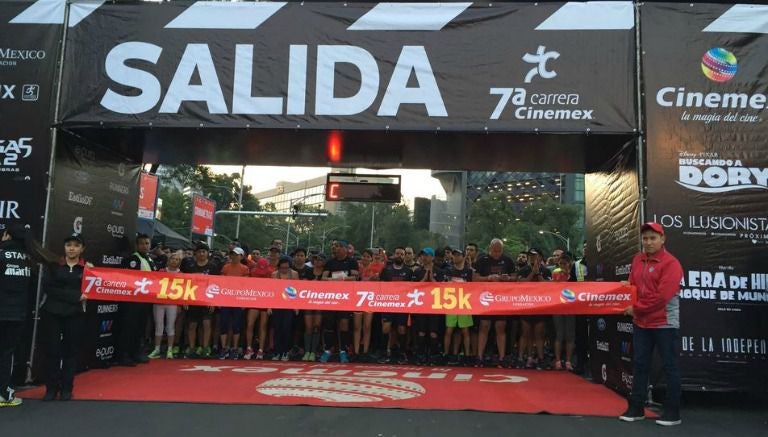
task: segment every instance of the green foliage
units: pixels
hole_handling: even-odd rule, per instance
[[[494,194],[481,197],[469,207],[467,235],[467,242],[476,242],[483,251],[493,238],[501,238],[505,243],[505,252],[513,255],[534,246],[547,253],[558,247],[566,248],[566,243],[555,236],[545,233],[541,235],[540,230],[557,233],[567,240],[570,236],[571,249],[578,252],[583,238],[583,231],[578,225],[582,211],[578,205],[562,204],[552,199],[547,199],[530,203],[517,212],[513,207],[502,195]]]

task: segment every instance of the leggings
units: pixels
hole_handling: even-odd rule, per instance
[[[163,331],[167,336],[175,336],[175,323],[177,316],[178,307],[175,305],[164,305],[156,304],[153,306],[155,327],[155,336],[159,337],[163,335]]]

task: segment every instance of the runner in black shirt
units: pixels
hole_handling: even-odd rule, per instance
[[[351,345],[352,341],[349,323],[351,315],[349,312],[330,311],[323,315],[324,333],[323,332],[324,341],[324,351],[321,357],[321,362],[327,362],[331,355],[330,348],[333,343],[334,331],[338,329],[340,339],[339,350],[339,355],[341,363],[349,363],[347,351]],[[348,256],[347,243],[343,241],[334,241],[331,246],[334,257],[326,263],[323,275],[323,280],[350,281],[357,281],[359,276],[357,261]]]
[[[303,312],[305,325],[304,342],[305,353],[302,360],[315,362],[321,337],[322,323],[322,311],[318,310],[305,310]],[[324,254],[318,254],[313,256],[313,267],[306,270],[301,279],[310,280],[321,280],[324,272],[326,259]]]
[[[394,334],[391,329],[393,324],[397,326],[397,342],[402,352],[398,358],[402,358],[401,361],[407,362],[407,357],[405,357],[407,324],[408,317],[408,313],[382,313],[382,334],[388,339],[386,355],[382,361],[386,363],[390,362],[392,355],[391,351],[394,345],[396,339]],[[413,270],[404,264],[405,252],[406,248],[398,247],[394,251],[392,264],[387,266],[380,274],[380,280],[386,282],[414,281],[414,274]]]
[[[186,316],[188,325],[187,330],[188,346],[185,354],[188,358],[209,357],[213,355],[210,347],[212,326],[211,322],[215,308],[211,306],[185,306]],[[181,266],[181,272],[186,273],[212,275],[220,275],[220,267],[209,259],[209,249],[207,245],[203,243],[199,243],[195,248],[194,257],[194,262]],[[199,321],[202,321],[203,327],[203,332],[202,347],[196,347],[197,333],[197,329]]]
[[[489,245],[489,253],[479,257],[475,265],[477,276],[476,281],[498,282],[515,281],[515,265],[512,259],[503,253],[503,242],[499,239],[493,239]],[[484,362],[484,354],[487,343],[492,320],[494,325],[499,361],[495,363],[498,367],[504,359],[506,354],[506,316],[496,316],[480,315],[480,320],[478,340],[477,365],[482,366]]]
[[[444,320],[444,316],[437,314],[414,314],[412,317],[414,329],[417,333],[416,344],[416,356],[417,364],[425,365],[430,362],[431,357],[439,354],[439,332],[441,325]],[[416,281],[423,282],[445,282],[445,276],[444,270],[434,264],[434,259],[435,251],[431,248],[427,247],[422,250],[422,258],[423,266],[417,269],[414,275]],[[427,334],[430,336],[427,342]]]

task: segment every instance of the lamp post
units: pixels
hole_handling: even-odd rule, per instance
[[[554,236],[566,243],[566,248],[570,253],[570,238],[568,237],[564,237],[558,233],[552,232],[551,231],[539,230],[538,233],[543,235],[544,234],[549,234]]]
[[[346,228],[350,226],[347,225],[338,225],[340,226],[335,226],[328,229],[324,229],[323,232],[322,237],[321,252],[324,253],[324,247],[326,239],[326,234],[331,231],[342,228]]]

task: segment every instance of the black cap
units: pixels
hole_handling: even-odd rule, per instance
[[[65,238],[64,241],[65,245],[68,242],[72,241],[76,241],[83,245],[85,244],[81,233],[73,233]]]
[[[531,248],[528,250],[528,254],[533,255],[541,255],[542,253],[539,249],[535,248]]]

